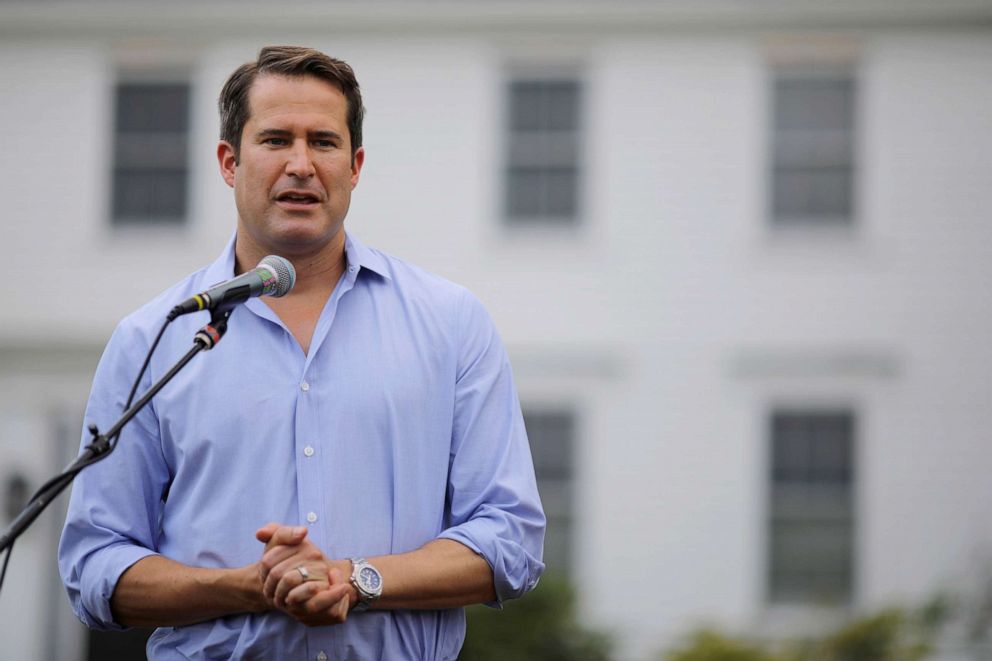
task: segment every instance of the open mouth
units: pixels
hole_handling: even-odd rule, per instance
[[[319,199],[317,195],[303,191],[287,191],[279,194],[276,198],[278,202],[293,206],[311,206],[319,203]]]

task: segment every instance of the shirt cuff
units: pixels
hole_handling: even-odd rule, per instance
[[[104,630],[123,630],[129,628],[114,621],[110,602],[120,576],[133,565],[140,560],[151,555],[157,555],[154,551],[138,546],[122,543],[101,549],[86,560],[81,576],[81,599],[74,609],[80,620],[89,627]]]
[[[486,522],[482,520],[472,520],[444,531],[437,538],[448,539],[461,543],[483,557],[492,568],[496,600],[484,604],[501,610],[503,600],[518,598],[535,587],[544,569],[544,563],[532,555],[521,545],[513,541],[488,534]]]

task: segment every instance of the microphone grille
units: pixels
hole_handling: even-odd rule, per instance
[[[259,263],[268,267],[276,273],[277,279],[274,289],[269,295],[276,297],[280,297],[290,292],[295,284],[296,276],[295,269],[290,261],[280,256],[274,255],[270,255],[263,258]]]

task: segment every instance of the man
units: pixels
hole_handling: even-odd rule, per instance
[[[521,415],[506,356],[488,316],[474,297],[459,287],[363,245],[342,227],[366,155],[361,143],[362,102],[349,65],[310,49],[272,46],[233,73],[220,95],[222,136],[217,152],[221,175],[233,189],[239,218],[234,239],[215,263],[188,277],[124,320],[115,332],[98,367],[85,419],[106,428],[120,415],[128,389],[163,318],[175,303],[254,267],[267,253],[290,258],[298,272],[295,289],[286,297],[253,299],[234,309],[224,341],[189,364],[124,430],[115,453],[76,478],[60,549],[60,569],[76,614],[91,627],[157,626],[147,648],[152,659],[455,659],[464,639],[463,605],[515,598],[535,586],[540,574],[544,524]],[[172,324],[155,353],[143,383],[146,388],[186,351],[203,318],[189,314]]]

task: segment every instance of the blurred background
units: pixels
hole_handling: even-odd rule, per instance
[[[221,251],[236,222],[232,195],[216,171],[217,95],[228,74],[268,43],[311,45],[353,64],[365,96],[367,161],[346,226],[363,241],[471,288],[491,311],[511,354],[549,522],[546,578],[535,593],[499,614],[474,609],[464,658],[741,660],[800,659],[991,659],[992,557],[992,0],[515,0],[319,2],[0,0],[0,242],[8,283],[0,316],[0,528],[6,528],[29,494],[77,453],[85,399],[102,348],[120,318]],[[65,495],[18,541],[0,601],[0,657],[12,659],[127,659],[125,635],[93,636],[74,620],[53,560],[66,500]]]

